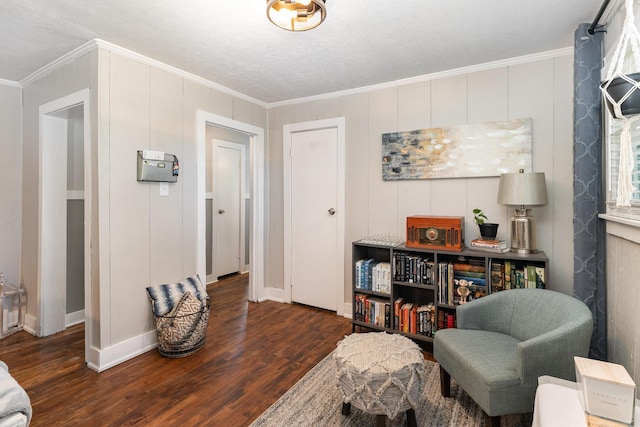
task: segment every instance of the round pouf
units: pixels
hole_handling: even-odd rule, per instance
[[[344,397],[342,414],[349,415],[351,405],[366,412],[377,415],[376,425],[384,425],[385,415],[393,420],[399,412],[407,411],[407,422],[411,426],[416,424],[414,411],[422,392],[424,369],[424,359],[421,349],[412,340],[400,335],[381,332],[379,333],[363,333],[349,335],[339,342],[333,354],[338,368],[338,386]]]

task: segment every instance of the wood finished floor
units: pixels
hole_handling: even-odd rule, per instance
[[[212,303],[206,344],[199,352],[185,358],[169,360],[153,350],[100,373],[90,370],[84,362],[84,325],[77,325],[51,337],[37,338],[23,331],[0,340],[0,359],[7,363],[11,374],[25,389],[30,397],[33,409],[32,426],[241,426],[250,424],[310,369],[334,349],[337,342],[352,331],[350,320],[331,312],[295,304],[291,305],[272,302],[252,303],[247,301],[247,275],[236,275],[207,287]]]

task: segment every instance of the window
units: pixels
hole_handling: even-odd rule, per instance
[[[607,213],[624,217],[636,219],[640,219],[640,121],[632,124],[631,135],[633,152],[634,166],[632,177],[632,183],[635,190],[632,195],[631,200],[631,207],[617,207],[616,205],[620,150],[620,136],[624,123],[620,120],[613,120],[608,114],[605,122],[606,130],[605,134],[606,144],[606,191]]]

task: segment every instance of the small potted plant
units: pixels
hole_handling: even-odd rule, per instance
[[[487,222],[488,218],[484,212],[480,209],[475,208],[477,209],[473,209],[474,221],[478,226],[483,240],[494,240],[496,237],[499,224]]]

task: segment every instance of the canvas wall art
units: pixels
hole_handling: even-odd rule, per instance
[[[532,120],[528,118],[520,119],[453,126],[382,134],[382,174],[385,181],[402,180],[498,176],[503,173],[516,173],[520,168],[530,173],[532,156]]]

